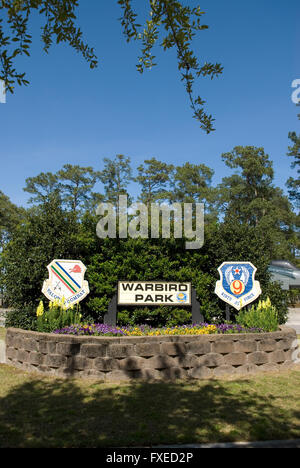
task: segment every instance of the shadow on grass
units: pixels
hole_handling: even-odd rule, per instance
[[[262,440],[300,438],[300,412],[296,411],[290,394],[284,395],[285,382],[275,377],[256,381],[248,380],[156,383],[106,384],[90,381],[47,379],[27,375],[20,384],[19,380],[6,395],[0,399],[0,447],[91,447],[132,446],[216,442],[242,440]],[[291,379],[299,387],[299,372],[293,372],[285,379],[291,387]]]

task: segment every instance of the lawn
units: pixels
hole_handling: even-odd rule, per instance
[[[160,444],[175,444],[238,441],[289,439],[300,438],[300,366],[286,372],[235,379],[185,382],[181,381],[166,383],[138,383],[106,384],[90,380],[65,380],[28,374],[5,365],[0,365],[0,447],[77,447],[148,446]]]

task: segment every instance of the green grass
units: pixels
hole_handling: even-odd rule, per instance
[[[2,327],[0,327],[0,341],[1,339],[3,340],[5,339],[6,331],[6,329]]]
[[[157,383],[106,384],[90,380],[65,380],[28,374],[5,365],[0,365],[0,447],[93,447],[132,446],[239,441],[287,439],[300,438],[300,367],[280,373],[268,374],[237,379],[213,380],[187,382]]]
[[[295,370],[287,370],[281,373],[264,374],[236,379],[213,380],[186,382],[181,381],[166,383],[138,383],[106,384],[91,380],[66,380],[26,373],[8,366],[0,365],[0,447],[93,447],[148,446],[162,444],[179,444],[236,441],[273,440],[300,438],[300,365],[295,366]],[[5,337],[5,329],[0,328],[0,339]]]

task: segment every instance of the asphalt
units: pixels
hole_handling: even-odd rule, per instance
[[[300,335],[300,308],[290,308],[289,311],[288,320],[285,325],[295,329],[298,335]]]

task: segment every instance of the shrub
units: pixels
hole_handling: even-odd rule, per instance
[[[19,307],[8,311],[5,322],[5,327],[7,328],[11,327],[15,328],[19,328],[25,330],[36,330],[36,326],[37,320],[36,313],[33,307],[29,306]]]
[[[49,302],[49,310],[45,312],[44,309],[43,303],[41,300],[36,312],[37,317],[36,326],[37,331],[42,332],[47,332],[51,333],[57,329],[62,328],[73,325],[80,322],[81,317],[78,306],[75,310],[74,306],[68,309],[66,308],[64,300],[60,301]]]
[[[236,317],[236,322],[240,325],[247,328],[251,328],[256,327],[268,332],[277,331],[279,323],[278,318],[278,313],[275,307],[271,303],[270,299],[268,297],[266,301],[259,301],[258,306],[253,306],[248,310],[242,309]]]

